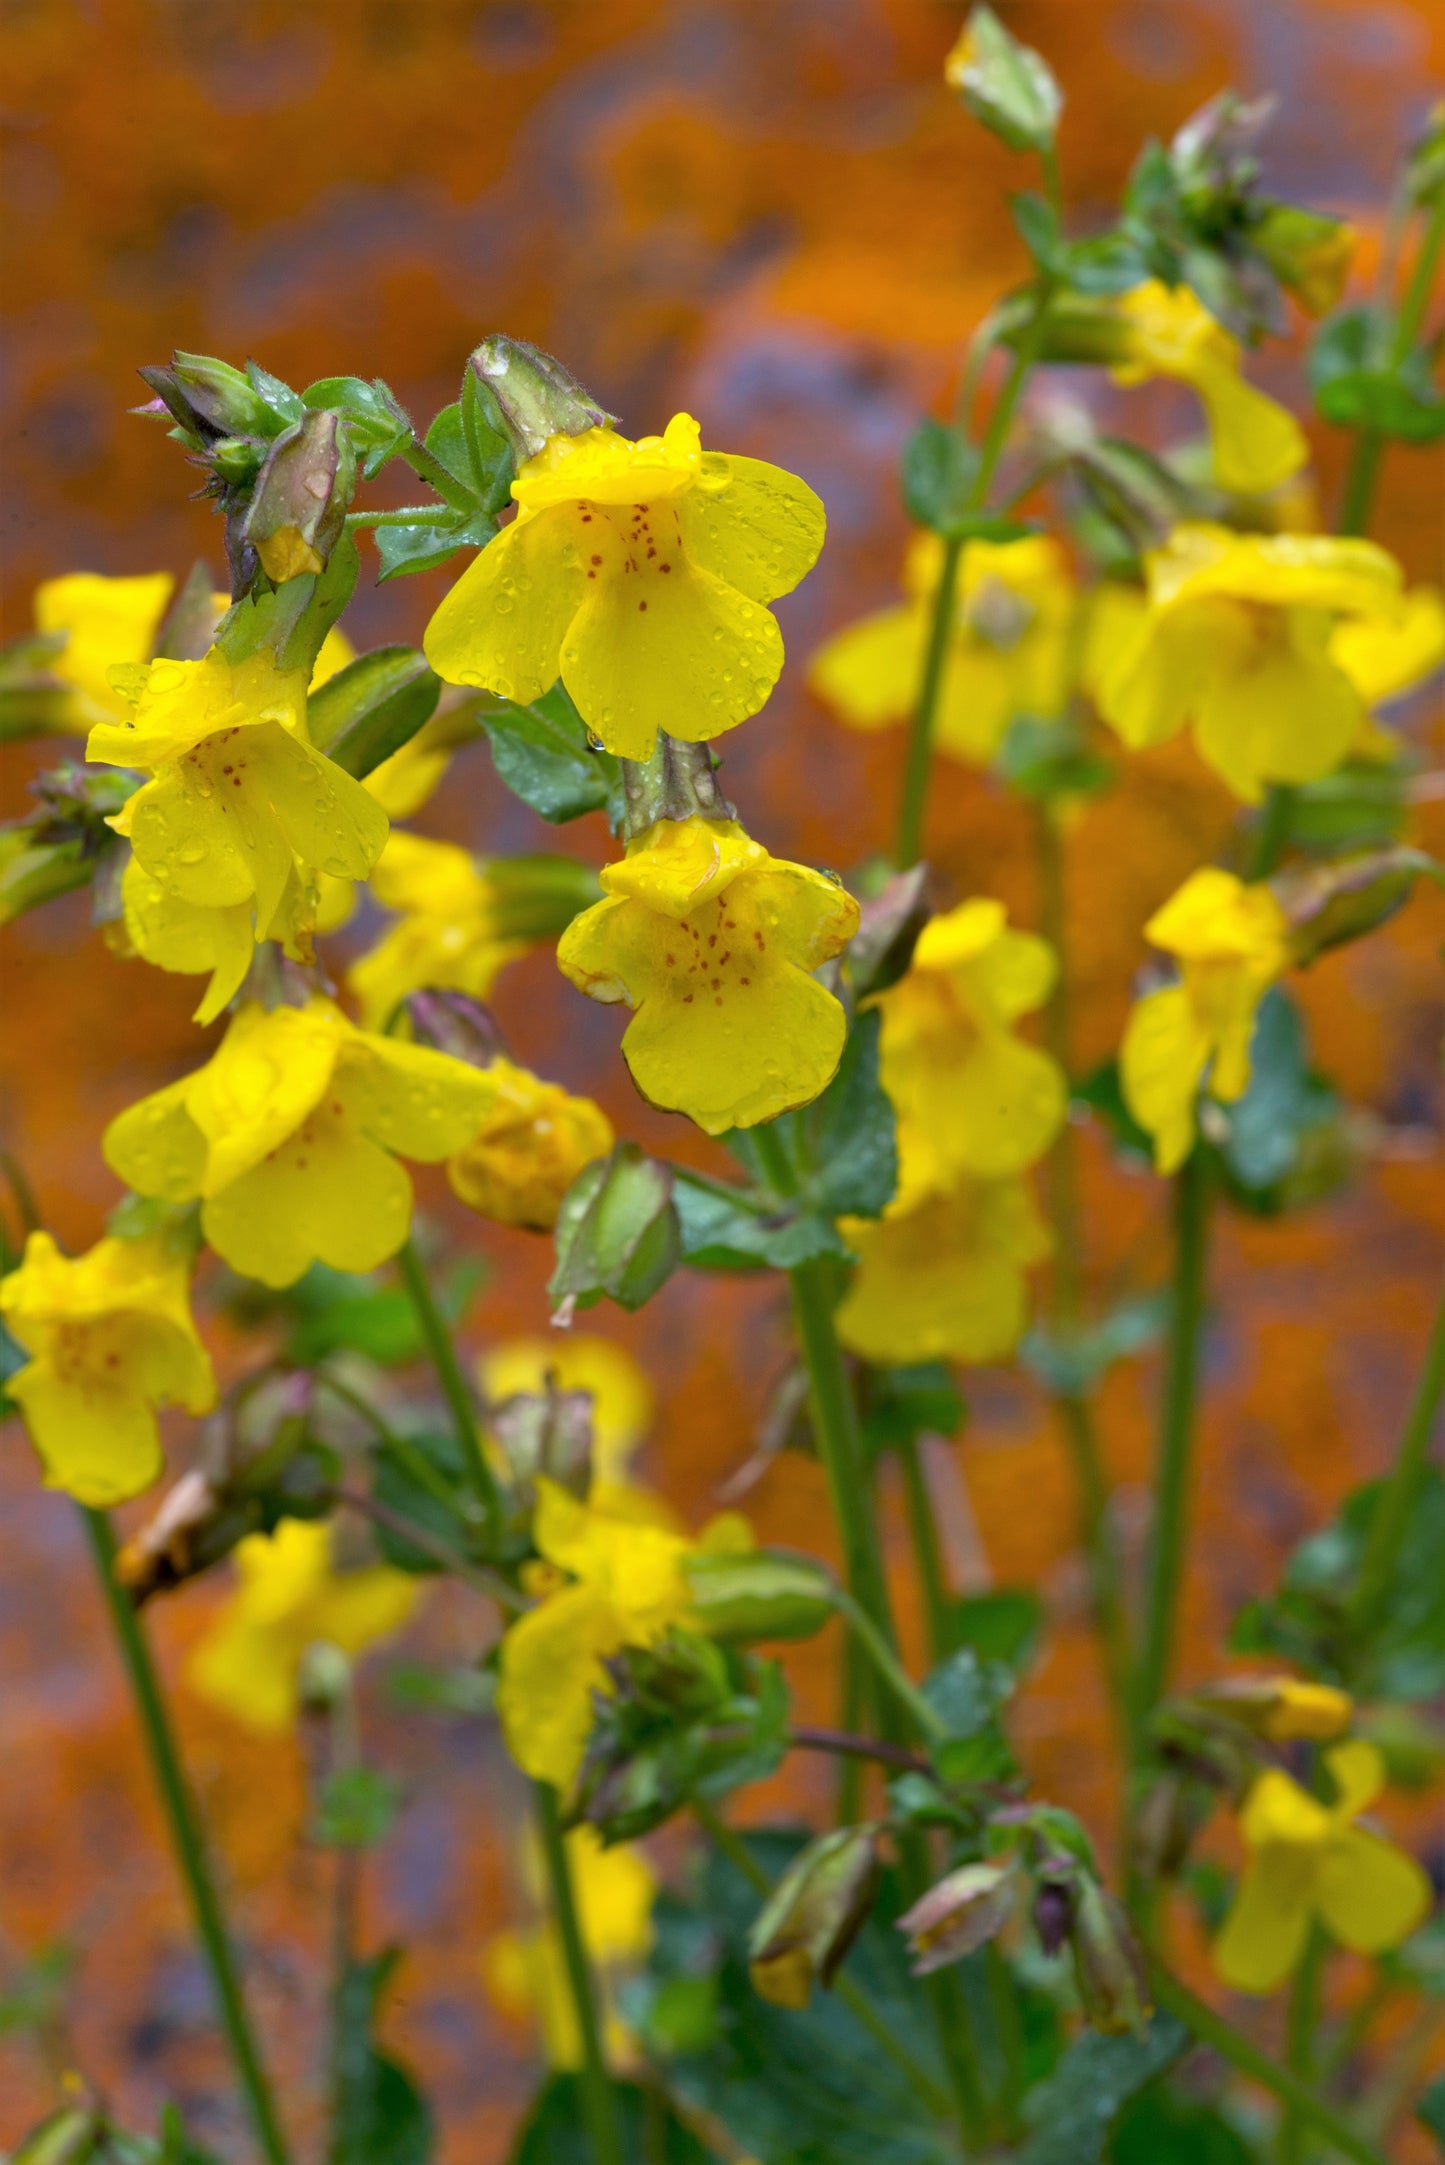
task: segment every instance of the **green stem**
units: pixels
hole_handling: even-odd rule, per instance
[[[1320,2072],[1323,2081],[1332,2082],[1348,2068],[1395,1990],[1394,1981],[1387,1976],[1381,1975],[1376,1977],[1341,2023],[1324,2056]]]
[[[1247,878],[1254,883],[1266,879],[1275,870],[1288,836],[1295,795],[1294,789],[1288,784],[1274,784],[1269,787],[1256,829]]]
[[[396,1260],[431,1359],[453,1417],[455,1431],[470,1482],[480,1503],[489,1531],[499,1530],[502,1514],[500,1491],[484,1454],[472,1395],[459,1363],[448,1325],[438,1308],[413,1241],[409,1238],[399,1251]]]
[[[480,507],[476,494],[458,481],[418,438],[413,437],[411,443],[402,452],[403,457],[416,473],[430,485],[444,502],[459,511],[474,512]]]
[[[855,1731],[870,1713],[861,1657],[854,1635],[845,1629],[843,1637],[840,1724],[845,1733]],[[846,1754],[840,1757],[837,1773],[836,1822],[839,1826],[857,1823],[862,1811],[864,1765],[861,1760]]]
[[[549,1784],[538,1782],[533,1785],[541,1841],[583,2055],[581,2081],[582,2103],[595,2165],[625,2165],[617,2113],[616,2094],[603,2055],[593,1985],[577,1909],[556,1791]]]
[[[911,722],[900,804],[896,852],[899,869],[907,869],[917,862],[921,854],[923,822],[931,763],[934,726],[953,634],[958,583],[964,544],[963,538],[945,539],[943,559],[935,592],[920,685]]]
[[[346,527],[351,530],[382,528],[421,524],[436,525],[441,506],[429,504],[350,512],[346,516]]]
[[[907,1674],[889,1640],[861,1604],[839,1586],[834,1597],[862,1649],[873,1664],[876,1673],[906,1716],[909,1727],[931,1741],[944,1741],[949,1734],[947,1725],[929,1704]]]
[[[951,2111],[951,2100],[942,2088],[889,2027],[857,1984],[845,1974],[837,1975],[831,1988],[883,2051],[899,2067],[931,2111],[945,2119]],[[770,1881],[738,1834],[725,1822],[711,1802],[694,1796],[691,1809],[711,1843],[761,1898],[765,1899],[773,1892]]]
[[[1315,2045],[1320,2015],[1320,1998],[1326,1943],[1318,1925],[1311,1929],[1291,1990],[1287,2022],[1286,2061],[1289,2071],[1307,2087],[1314,2073]],[[1294,2103],[1287,2103],[1279,2128],[1276,2149],[1277,2165],[1304,2165],[1308,2135],[1307,2124]]]
[[[1372,1518],[1351,1605],[1351,1620],[1357,1637],[1363,1636],[1375,1618],[1392,1580],[1428,1467],[1430,1445],[1445,1394],[1445,1298],[1441,1296],[1424,1363],[1393,1468]]]
[[[1154,1479],[1155,1498],[1143,1621],[1135,1670],[1134,1710],[1137,1733],[1143,1735],[1148,1719],[1168,1683],[1177,1628],[1177,1612],[1184,1567],[1206,1285],[1210,1190],[1209,1164],[1203,1149],[1197,1145],[1175,1179],[1176,1258],[1160,1432]]]
[[[429,1556],[456,1579],[497,1604],[511,1616],[522,1613],[531,1606],[526,1596],[498,1573],[472,1561],[442,1537],[374,1497],[345,1489],[331,1491],[332,1501],[357,1512]]]
[[[262,2153],[270,2165],[288,2165],[288,2152],[251,2029],[218,1895],[211,1874],[196,1814],[186,1786],[159,1679],[135,1611],[114,1573],[115,1543],[108,1518],[100,1511],[84,1509],[82,1514],[121,1656],[128,1675],[143,1737],[211,1977],[222,2022]]]
[[[935,1664],[944,1660],[956,1646],[952,1603],[931,1498],[929,1494],[917,1435],[909,1435],[896,1446],[915,1560],[923,1593],[931,1658]]]
[[[1400,307],[1388,362],[1391,372],[1397,370],[1409,353],[1420,330],[1445,248],[1445,196],[1441,196],[1432,208],[1412,274]],[[1381,432],[1367,428],[1357,433],[1346,478],[1339,525],[1341,534],[1354,537],[1368,532],[1387,437]]]
[[[1187,2026],[1194,2036],[1243,2074],[1277,2097],[1354,2165],[1387,2165],[1387,2160],[1345,2120],[1339,2112],[1197,1997],[1162,1967],[1155,1965],[1150,1972],[1155,2002]]]
[[[1364,429],[1357,433],[1347,470],[1339,519],[1339,530],[1342,536],[1362,536],[1368,531],[1385,445],[1385,437],[1376,430]]]

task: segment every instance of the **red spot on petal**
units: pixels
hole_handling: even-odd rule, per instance
[[[645,599],[639,602],[638,607],[640,612],[645,612],[649,606]]]
[[[591,558],[591,563],[595,566],[600,566],[604,560],[600,554],[594,554]]]

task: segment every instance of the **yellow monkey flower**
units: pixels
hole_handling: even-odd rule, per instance
[[[562,1198],[584,1166],[609,1152],[616,1137],[610,1121],[594,1102],[538,1077],[499,1056],[482,1071],[492,1087],[491,1103],[470,1143],[447,1161],[447,1177],[456,1196],[481,1216],[505,1225],[550,1232],[555,1225]]]
[[[0,1282],[0,1314],[12,1336],[32,1357],[4,1386],[21,1412],[45,1471],[46,1485],[63,1489],[83,1504],[103,1509],[139,1493],[159,1477],[163,1462],[154,1409],[175,1402],[194,1415],[210,1411],[216,1395],[211,1365],[190,1315],[187,1260],[156,1240],[106,1237],[79,1258],[65,1257],[49,1233],[35,1230],[28,1238],[22,1264]]]
[[[347,981],[360,1004],[364,1026],[380,1030],[407,995],[427,987],[458,990],[485,1000],[502,966],[525,952],[533,942],[499,931],[496,888],[484,869],[464,848],[398,831],[391,835],[371,877],[372,891],[379,904],[399,914],[400,921],[348,970]]]
[[[1414,1859],[1394,1844],[1354,1823],[1385,1787],[1385,1765],[1378,1750],[1366,1741],[1350,1741],[1324,1753],[1324,1763],[1337,1790],[1334,1805],[1322,1804],[1279,1769],[1261,1773],[1246,1797],[1239,1823],[1250,1854],[1231,1910],[1214,1944],[1213,1959],[1221,1978],[1234,1989],[1263,1995],[1276,1989],[1297,1967],[1314,1919],[1347,1949],[1374,1955],[1400,1944],[1427,1917],[1433,1901],[1429,1878]]]
[[[1144,926],[1148,942],[1179,959],[1182,981],[1144,995],[1130,1012],[1121,1049],[1119,1074],[1128,1108],[1154,1139],[1157,1170],[1175,1172],[1194,1146],[1196,1096],[1208,1070],[1210,1093],[1226,1103],[1238,1100],[1249,1086],[1249,1050],[1257,1008],[1266,991],[1290,966],[1289,927],[1283,911],[1267,884],[1247,885],[1223,869],[1208,867],[1196,871]]]
[[[1190,721],[1199,753],[1243,801],[1259,802],[1269,783],[1304,783],[1328,773],[1347,755],[1366,713],[1360,693],[1330,648],[1338,624],[1360,620],[1398,624],[1401,612],[1399,565],[1369,541],[1294,534],[1246,535],[1204,524],[1180,527],[1147,561],[1147,609],[1100,669],[1096,690],[1101,713],[1127,744],[1136,749],[1163,742]]]
[[[1003,903],[978,897],[930,920],[919,938],[908,973],[876,999],[882,1012],[881,1077],[886,1092],[910,1128],[915,1187],[946,1187],[959,1178],[995,1179],[1021,1172],[1047,1151],[1064,1117],[1067,1093],[1063,1074],[1051,1056],[1015,1037],[1013,1025],[1047,999],[1057,969],[1053,952],[1038,936],[1008,929]]]
[[[573,920],[557,944],[558,967],[592,999],[626,1003],[638,1011],[623,1037],[623,1051],[638,1089],[655,1106],[684,1112],[709,1134],[756,1124],[815,1098],[837,1069],[847,1031],[842,1005],[810,973],[841,950],[858,926],[858,904],[834,878],[798,864],[774,859],[735,822],[693,818],[660,821],[628,843],[625,858],[600,873],[607,898]]]
[[[601,1337],[571,1331],[508,1341],[484,1354],[477,1364],[477,1376],[485,1399],[495,1404],[517,1395],[542,1393],[550,1376],[562,1392],[587,1392],[592,1397],[594,1494],[623,1483],[633,1456],[651,1426],[656,1408],[649,1376],[623,1346]]]
[[[162,967],[185,971],[210,967],[214,975],[199,1013],[212,1020],[239,987],[252,942],[275,936],[294,945],[314,921],[316,877],[355,879],[367,874],[387,839],[387,816],[362,785],[311,745],[305,731],[306,680],[300,673],[280,673],[270,654],[257,653],[234,665],[214,648],[200,662],[157,661],[135,674],[135,708],[128,722],[102,722],[91,730],[86,754],[90,761],[151,770],[152,778],[131,797],[112,823],[131,843],[139,870],[126,886],[127,924],[137,949]],[[198,926],[197,912],[213,913]]]
[[[604,1846],[595,1829],[584,1824],[566,1834],[566,1852],[581,1933],[598,1984],[604,2048],[610,2064],[616,2065],[628,2048],[628,2037],[617,2008],[616,1986],[620,1977],[644,1961],[653,1943],[652,1910],[657,1882],[641,1851],[630,1843]],[[582,2044],[562,1946],[555,1922],[550,1917],[528,1929],[503,1931],[487,1941],[480,1958],[484,1984],[493,2003],[503,2015],[537,2024],[550,2065],[572,2071],[583,2065]],[[523,1849],[523,1876],[537,1912],[545,1911],[547,1892],[535,1841]]]
[[[242,1005],[208,1064],[131,1107],[111,1123],[102,1142],[108,1164],[137,1192],[178,1201],[201,1197],[204,1237],[237,1271],[273,1286],[290,1285],[316,1259],[346,1272],[369,1272],[398,1250],[409,1233],[412,1183],[394,1153],[432,1163],[462,1148],[486,1113],[491,1091],[483,1073],[441,1052],[358,1030],[331,1001],[317,996],[303,1008]]]
[[[604,427],[555,436],[521,467],[512,488],[518,514],[482,551],[431,619],[424,642],[427,659],[442,678],[526,702],[546,691],[560,676],[589,728],[610,752],[641,762],[650,755],[658,728],[693,741],[709,740],[759,711],[777,679],[784,659],[781,636],[766,603],[791,590],[811,568],[823,543],[824,510],[815,493],[798,478],[764,461],[702,450],[697,421],[679,413],[660,436],[631,441]]]
[[[734,1514],[724,1514],[696,1542],[641,1515],[623,1499],[615,1510],[595,1500],[584,1503],[545,1477],[538,1477],[533,1539],[550,1572],[537,1572],[550,1591],[511,1626],[502,1641],[497,1711],[511,1755],[526,1773],[567,1793],[580,1767],[591,1722],[593,1693],[607,1688],[603,1660],[624,1645],[650,1645],[688,1618],[692,1597],[681,1565],[687,1556],[716,1547],[737,1548],[742,1524]]]
[[[1308,443],[1294,415],[1242,378],[1240,345],[1185,285],[1172,288],[1152,279],[1118,297],[1114,305],[1124,330],[1124,354],[1112,370],[1115,381],[1130,386],[1160,375],[1182,380],[1197,392],[1206,410],[1217,481],[1226,492],[1254,494],[1271,490],[1292,476],[1308,460]]]
[[[1044,719],[1061,713],[1069,695],[1074,593],[1062,552],[1054,541],[1039,536],[1007,545],[973,541],[962,552],[957,602],[935,720],[936,749],[972,765],[986,765],[996,753],[1012,719],[1024,714]],[[889,727],[907,720],[916,703],[944,548],[938,536],[922,533],[911,543],[902,579],[909,598],[903,605],[872,614],[834,636],[811,659],[808,682],[846,724],[864,731]]]
[[[111,684],[109,672],[113,666],[143,664],[151,658],[175,583],[169,572],[115,578],[83,571],[45,581],[34,593],[36,629],[43,634],[65,633],[65,644],[45,666],[70,690],[59,728],[79,734],[101,721],[123,721],[129,713],[127,701]]]
[[[1330,641],[1330,658],[1347,676],[1367,708],[1384,705],[1414,690],[1445,665],[1445,597],[1439,589],[1420,586],[1406,593],[1400,618],[1370,617],[1338,623]]]
[[[418,1588],[414,1577],[381,1563],[338,1569],[329,1524],[285,1518],[272,1533],[247,1536],[234,1551],[240,1583],[190,1657],[186,1676],[193,1690],[241,1724],[261,1734],[277,1734],[292,1726],[298,1710],[298,1677],[308,1647],[324,1641],[353,1656],[403,1625],[415,1605]]]

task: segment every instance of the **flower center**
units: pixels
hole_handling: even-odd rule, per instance
[[[684,1005],[711,1003],[719,1008],[740,989],[749,987],[765,964],[770,942],[759,911],[738,894],[737,880],[721,895],[706,901],[684,919],[666,922],[663,963],[669,977],[669,995]]]
[[[584,499],[577,504],[579,558],[588,580],[614,582],[632,589],[621,598],[645,614],[664,581],[674,577],[684,553],[677,511],[671,503],[643,501],[628,505],[607,505]]]

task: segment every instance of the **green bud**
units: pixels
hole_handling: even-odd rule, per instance
[[[1211,1791],[1172,1768],[1151,1784],[1138,1806],[1130,1836],[1130,1856],[1135,1871],[1146,1881],[1176,1878],[1187,1861],[1194,1839],[1214,1801]]]
[[[497,938],[554,942],[578,914],[603,899],[596,871],[568,856],[544,853],[480,860],[490,890],[489,923]]]
[[[1439,101],[1431,108],[1425,133],[1411,148],[1404,167],[1404,187],[1412,202],[1423,207],[1433,205],[1445,190],[1445,101]]]
[[[625,805],[623,832],[628,839],[644,834],[659,820],[680,821],[694,817],[730,821],[737,818],[736,809],[723,795],[718,784],[715,762],[707,744],[680,741],[659,730],[652,754],[646,762],[619,761]]]
[[[1281,283],[1295,294],[1302,307],[1312,316],[1322,316],[1339,303],[1357,243],[1354,229],[1343,221],[1288,204],[1271,204],[1250,231],[1250,243],[1265,259]]]
[[[50,2116],[21,2140],[19,2147],[9,2156],[9,2165],[91,2165],[109,2149],[107,2124],[94,2110],[82,2107],[65,2107]]]
[[[208,461],[212,471],[219,479],[233,489],[250,489],[263,464],[266,455],[263,445],[241,437],[223,437],[210,447]]]
[[[562,1201],[555,1231],[557,1263],[547,1286],[559,1323],[570,1323],[574,1311],[608,1296],[630,1311],[639,1307],[666,1281],[681,1259],[681,1230],[672,1197],[673,1169],[644,1155],[636,1143],[617,1142],[608,1157],[585,1167]]]
[[[469,357],[467,366],[490,395],[519,464],[540,452],[553,435],[575,436],[591,428],[608,425],[615,420],[556,359],[527,342],[496,334],[485,338]]]
[[[746,1641],[810,1638],[836,1615],[835,1586],[827,1570],[811,1558],[778,1550],[756,1549],[734,1554],[695,1554],[684,1560],[683,1569],[691,1590],[693,1611],[700,1627],[715,1639]]]
[[[859,928],[847,949],[847,967],[855,1000],[886,990],[907,971],[919,936],[930,915],[927,896],[928,866],[918,865],[906,871],[894,873],[862,901]]]
[[[1012,1859],[1001,1863],[975,1862],[959,1867],[927,1891],[897,1922],[897,1929],[907,1934],[913,1974],[920,1977],[963,1958],[997,1936],[1013,1910],[1015,1898],[1015,1869]]]
[[[257,478],[241,528],[241,540],[254,548],[267,575],[275,584],[322,572],[344,530],[346,512],[355,489],[356,463],[349,432],[339,412],[324,409],[308,413],[274,441]]]
[[[214,357],[177,351],[169,367],[143,367],[137,372],[163,403],[180,427],[203,448],[235,436],[274,437],[284,425],[279,415],[267,404],[245,373]]]
[[[1042,55],[1014,38],[988,6],[975,6],[945,64],[945,80],[956,90],[973,116],[1015,151],[1052,149],[1063,102],[1060,86]]]
[[[1408,902],[1415,879],[1423,874],[1445,887],[1445,869],[1424,853],[1405,845],[1366,852],[1278,876],[1269,884],[1290,925],[1291,956],[1296,966],[1305,966],[1331,948],[1362,937],[1389,919]]]
[[[519,1393],[488,1409],[488,1430],[503,1450],[516,1484],[530,1493],[530,1486],[540,1474],[579,1497],[585,1497],[591,1482],[594,1420],[594,1401],[590,1390],[566,1391],[551,1387],[540,1393]]]
[[[1121,1903],[1088,1874],[1079,1874],[1073,1889],[1074,1901],[1071,1929],[1076,1979],[1086,2018],[1092,2027],[1107,2035],[1141,2032],[1152,2012],[1144,1955]]]
[[[316,689],[308,703],[308,725],[313,744],[360,780],[411,740],[432,716],[440,697],[441,683],[418,650],[405,645],[388,645],[359,656]]]
[[[827,1989],[872,1908],[880,1877],[876,1827],[872,1823],[833,1831],[810,1842],[788,1868],[749,1933],[749,1969],[754,1988],[766,2001],[798,2011],[807,2008],[814,1981]]]

